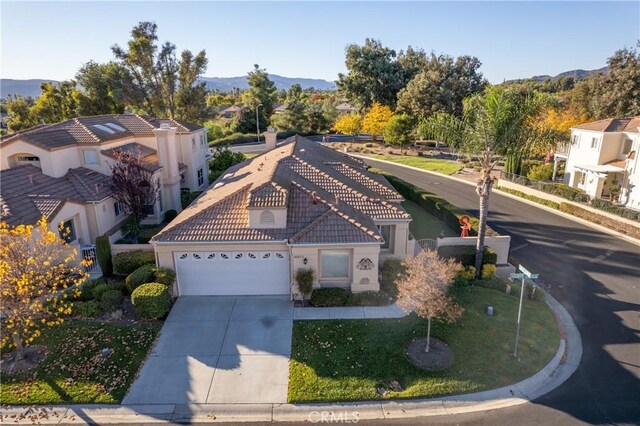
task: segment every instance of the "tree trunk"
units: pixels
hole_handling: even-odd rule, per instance
[[[25,353],[25,349],[21,338],[18,334],[14,334],[13,336],[13,340],[16,347],[15,352],[15,361],[21,361],[25,359],[26,358]]]
[[[430,349],[430,337],[431,323],[431,319],[429,316],[428,321],[428,330],[426,347],[425,352],[427,352],[428,353]]]
[[[484,245],[487,223],[489,200],[490,195],[493,184],[493,180],[489,172],[491,171],[483,170],[483,174],[478,182],[476,190],[479,196],[480,207],[479,208],[479,223],[476,250],[475,266],[476,270],[476,278],[481,278]]]

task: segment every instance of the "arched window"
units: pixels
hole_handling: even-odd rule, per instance
[[[260,214],[260,223],[263,225],[271,225],[275,224],[275,217],[273,213],[273,212],[266,210]]]

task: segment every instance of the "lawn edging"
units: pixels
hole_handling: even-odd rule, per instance
[[[612,230],[608,228],[583,219],[581,218],[552,208],[517,196],[496,188],[494,188],[494,191],[504,196],[541,209],[589,227],[616,237],[635,245],[640,246],[640,240],[635,239],[617,231]],[[349,155],[362,159],[367,159],[396,166],[434,175],[440,177],[454,180],[458,182],[473,186],[477,186],[473,182],[452,176],[422,169],[397,163],[380,160],[366,156],[349,153]]]
[[[515,384],[481,392],[428,399],[419,399],[300,404],[160,404],[138,405],[102,405],[96,404],[39,406],[24,407],[20,406],[4,407],[0,408],[0,416],[14,420],[14,424],[32,424],[35,419],[40,424],[62,424],[79,420],[100,424],[153,423],[160,421],[175,421],[184,422],[207,421],[226,422],[249,421],[265,422],[276,421],[320,421],[323,415],[325,419],[343,420],[387,419],[460,414],[492,410],[516,406],[536,399],[561,385],[575,372],[582,356],[582,344],[579,332],[570,314],[557,300],[547,293],[546,302],[554,313],[560,332],[560,343],[556,354],[544,368],[534,375]]]

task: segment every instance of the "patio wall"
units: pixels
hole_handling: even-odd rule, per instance
[[[511,236],[491,236],[489,237],[485,237],[485,245],[490,247],[497,253],[497,265],[506,265],[508,262]],[[477,237],[446,237],[437,239],[437,247],[450,246],[475,246],[477,242]]]
[[[127,252],[139,250],[153,252],[154,250],[152,244],[112,244],[111,247],[112,256],[123,252]]]

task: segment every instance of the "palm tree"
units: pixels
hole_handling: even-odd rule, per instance
[[[546,98],[534,93],[519,93],[500,87],[488,87],[484,92],[466,99],[464,103],[464,112],[462,119],[446,113],[438,113],[426,119],[422,126],[435,138],[459,149],[467,155],[477,157],[482,169],[477,182],[476,191],[479,197],[479,224],[475,263],[477,277],[481,275],[482,257],[486,232],[490,196],[494,182],[491,174],[498,162],[505,157],[519,156],[526,152],[533,141],[546,136],[544,130],[534,124],[534,119],[547,102]]]

